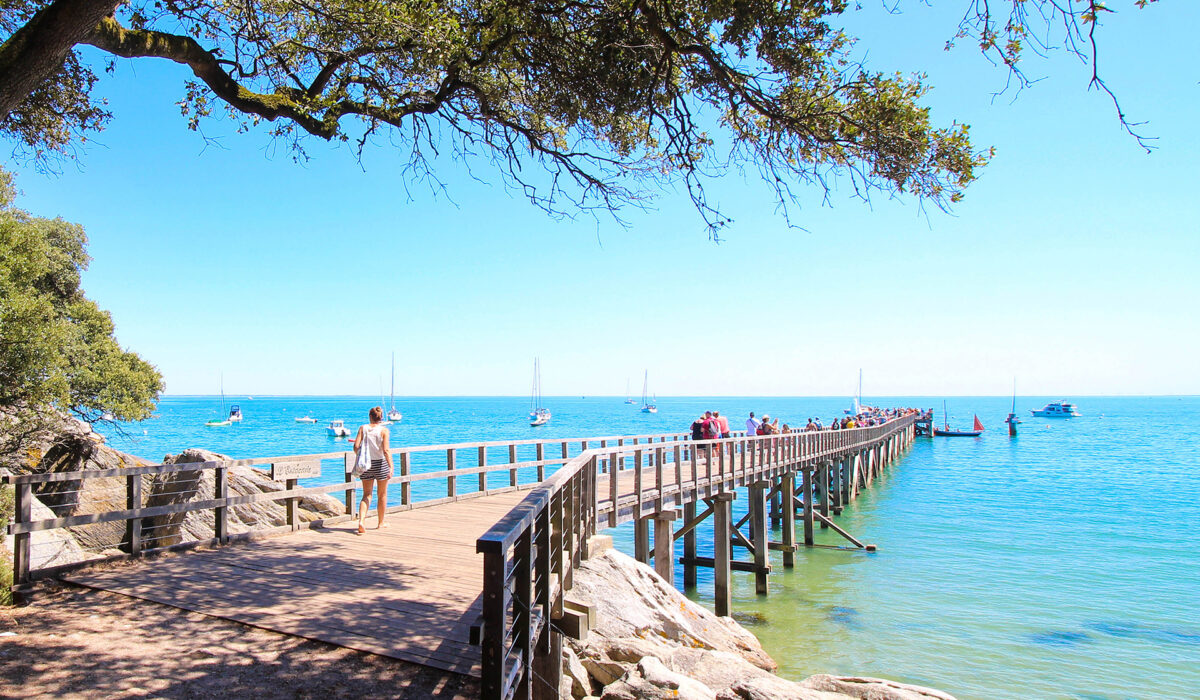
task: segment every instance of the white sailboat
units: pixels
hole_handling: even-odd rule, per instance
[[[648,370],[646,370],[644,378],[644,383],[642,395],[642,406],[641,411],[644,413],[657,413],[656,398],[654,402],[648,399]]]
[[[212,419],[205,422],[206,427],[222,427],[232,425],[232,421],[228,416],[224,419]],[[221,377],[221,415],[226,415],[226,410],[225,399],[223,389],[223,374]],[[238,419],[240,422],[240,414]]]
[[[395,372],[394,351],[392,354],[391,382],[390,410],[387,413],[387,420],[391,422],[397,423],[401,421],[403,417],[402,413],[396,409],[395,402]]]
[[[844,410],[847,415],[856,416],[862,412],[861,400],[862,388],[862,369],[860,368],[859,374],[858,389],[856,394],[853,398],[852,408]]]
[[[628,405],[632,405],[635,403],[631,396],[630,391],[630,382],[627,377],[627,384],[626,393],[627,397],[624,402],[624,403]]]
[[[534,376],[531,400],[531,411],[529,415],[531,426],[539,426],[548,423],[551,417],[551,412],[541,405],[542,399],[542,391],[540,371],[540,359],[535,357],[534,368]]]

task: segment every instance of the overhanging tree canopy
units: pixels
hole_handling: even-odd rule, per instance
[[[222,106],[249,127],[267,121],[271,133],[299,149],[307,136],[367,143],[382,130],[409,150],[416,171],[431,175],[426,156],[443,148],[493,159],[504,177],[538,205],[557,214],[595,207],[613,210],[642,198],[654,184],[682,181],[710,226],[723,220],[704,200],[702,180],[731,166],[754,166],[786,205],[795,183],[825,183],[830,176],[846,176],[863,196],[874,190],[911,194],[942,207],[957,200],[990,155],[971,146],[965,125],[934,126],[922,104],[923,78],[871,72],[852,58],[852,39],[832,25],[847,8],[845,0],[139,0],[13,0],[0,13],[8,38],[0,49],[0,128],[36,158],[70,150],[73,140],[101,127],[110,116],[90,98],[95,76],[78,58],[75,47],[86,43],[114,56],[163,58],[188,65],[197,79],[187,85],[183,109],[193,127]],[[966,5],[959,36],[977,38],[981,49],[1015,70],[1022,50],[1055,36],[1080,55],[1094,47],[1094,27],[1104,4],[1091,0],[950,0]]]

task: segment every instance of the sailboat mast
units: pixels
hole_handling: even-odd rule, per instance
[[[946,406],[946,402],[944,399],[944,426],[946,431],[949,432],[948,419],[948,411]]]
[[[1016,388],[1016,379],[1014,376],[1013,389],[1013,398],[1011,414],[1015,415],[1015,410]]]

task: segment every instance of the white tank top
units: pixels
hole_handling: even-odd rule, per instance
[[[384,426],[365,425],[363,428],[363,446],[367,451],[368,458],[373,461],[380,460],[385,458],[382,444]]]

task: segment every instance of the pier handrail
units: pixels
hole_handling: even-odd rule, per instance
[[[355,483],[350,473],[352,450],[308,454],[25,474],[4,474],[0,480],[15,487],[14,514],[5,531],[14,537],[13,565],[15,590],[23,590],[34,580],[97,563],[160,552],[219,544],[336,523],[353,517]],[[400,487],[400,504],[389,511],[428,507],[451,501],[528,488],[545,479],[547,470],[569,462],[573,451],[586,451],[590,445],[629,445],[672,444],[687,439],[687,433],[675,432],[620,436],[549,438],[400,446],[391,448],[397,473],[389,482]],[[35,532],[125,521],[125,536],[110,546],[125,552],[101,556],[76,563],[35,569],[31,566],[30,535]],[[34,487],[49,488],[97,479],[112,479],[124,482],[114,488],[124,490],[124,505],[90,513],[35,519],[31,516]],[[287,480],[281,490],[241,495],[228,494],[228,471],[235,467],[265,467],[284,462],[321,462],[333,459],[345,474],[344,482],[301,487],[299,479]],[[143,536],[140,522],[146,518],[185,514],[198,511],[213,511],[214,537],[155,546],[157,538]],[[212,473],[214,498],[145,506],[150,497],[171,495],[146,493],[142,479],[185,472]],[[228,509],[257,503],[286,501],[286,523],[278,526],[253,526],[249,532],[229,533]],[[306,522],[298,514],[299,498],[341,492],[345,494],[345,514]],[[446,496],[416,499],[411,484],[438,480],[446,481]],[[445,468],[413,472],[413,456],[445,453]],[[509,472],[508,484],[498,488],[488,483],[488,475]],[[467,451],[475,451],[475,466],[458,466],[457,455]],[[458,479],[474,476],[478,479],[477,490],[459,489]],[[488,464],[489,451],[507,447],[507,459]],[[75,490],[57,490],[45,495],[60,498],[83,492],[83,483]],[[534,447],[537,459],[518,460],[518,449]],[[547,447],[556,448],[559,456],[549,456]]]
[[[841,430],[805,431],[765,436],[739,436],[666,445],[629,445],[589,449],[564,464],[554,475],[531,490],[521,502],[477,540],[476,550],[484,556],[482,631],[482,692],[486,700],[505,700],[525,693],[520,689],[533,681],[532,667],[535,643],[550,644],[544,628],[562,613],[565,591],[570,588],[573,571],[587,555],[587,539],[596,534],[603,502],[596,487],[602,459],[607,458],[609,527],[643,517],[644,502],[659,510],[680,505],[686,491],[695,500],[703,493],[712,495],[789,470],[808,468],[825,459],[873,447],[911,427],[920,415],[912,412],[879,425]],[[635,494],[618,493],[620,467],[633,456]],[[636,508],[622,516],[621,498],[636,496]],[[684,460],[690,460],[692,480],[685,484],[681,477]],[[641,458],[648,447],[656,451],[645,468]],[[707,473],[700,479],[698,465],[702,463]],[[662,451],[665,446],[673,447],[670,455]]]

